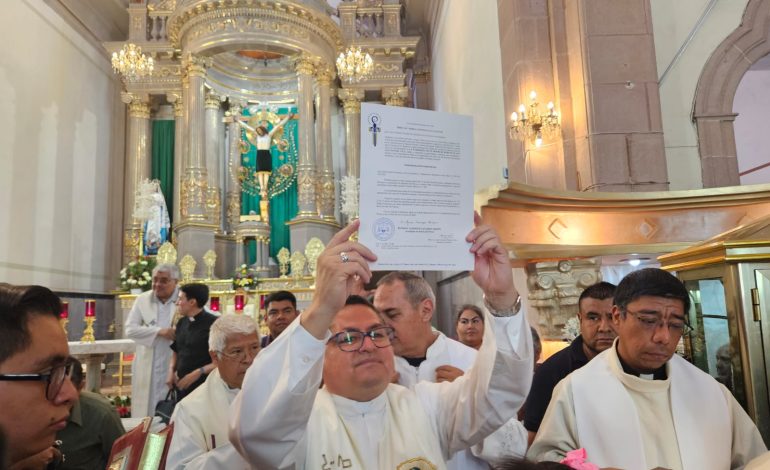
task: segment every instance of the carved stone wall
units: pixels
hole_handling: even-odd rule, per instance
[[[539,330],[543,339],[550,340],[562,339],[562,329],[566,321],[571,317],[577,314],[579,296],[585,288],[601,280],[600,263],[595,257],[590,259],[550,261],[531,263],[527,265],[528,282],[529,292],[528,296],[530,307],[537,311]]]

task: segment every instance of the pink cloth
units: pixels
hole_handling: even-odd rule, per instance
[[[568,452],[565,457],[560,463],[568,466],[575,470],[600,470],[599,467],[587,461],[586,462],[587,454],[585,448],[581,448]]]

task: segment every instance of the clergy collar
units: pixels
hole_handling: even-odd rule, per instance
[[[645,379],[650,380],[667,380],[666,364],[655,370],[654,370],[652,374],[648,374],[642,373],[632,367],[625,362],[621,356],[618,349],[616,348],[616,353],[619,361],[623,369],[624,373]],[[616,346],[617,345],[620,340],[616,341]]]
[[[195,322],[202,313],[204,313],[205,309],[202,308],[199,312],[192,316],[187,317],[190,322]]]

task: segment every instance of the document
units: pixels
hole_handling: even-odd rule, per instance
[[[427,271],[450,270],[473,270],[474,257],[469,251],[470,244],[464,239],[473,227],[473,121],[471,117],[423,110],[366,103],[361,104],[361,160],[359,208],[361,224],[359,232],[359,241],[371,249],[379,259],[371,265],[371,270],[422,270]]]

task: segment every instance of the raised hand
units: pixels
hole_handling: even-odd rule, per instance
[[[473,243],[470,249],[475,258],[472,280],[483,290],[489,304],[497,310],[506,310],[514,306],[518,297],[518,293],[513,284],[512,270],[507,252],[495,230],[491,226],[483,224],[479,214],[474,211],[474,220],[475,228],[466,236],[466,241]]]
[[[300,318],[301,323],[305,329],[318,339],[323,338],[337,312],[342,309],[349,294],[356,291],[360,282],[368,283],[372,275],[368,263],[376,260],[376,256],[365,246],[357,242],[349,240],[350,236],[357,231],[360,223],[356,220],[335,234],[317,260],[315,293],[311,305]]]

